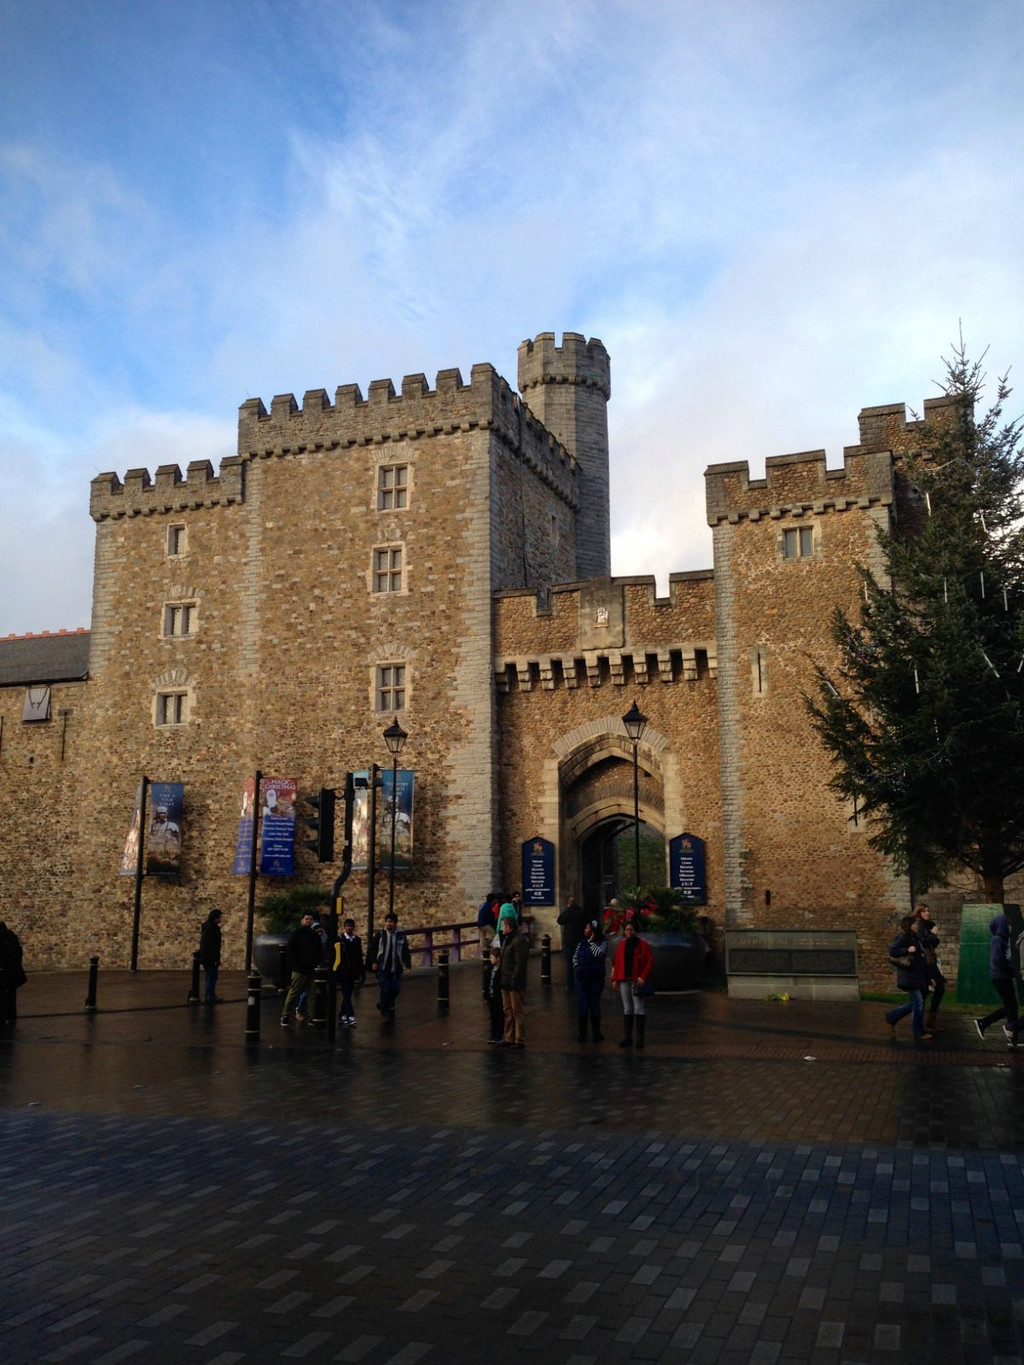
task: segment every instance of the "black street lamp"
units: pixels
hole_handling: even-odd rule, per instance
[[[393,916],[394,910],[395,861],[396,830],[397,822],[397,784],[398,758],[408,737],[407,732],[401,727],[396,718],[383,733],[384,741],[393,758],[392,775],[391,821],[390,842],[390,872],[388,913]]]
[[[635,886],[640,887],[640,832],[639,809],[638,764],[638,746],[647,725],[647,717],[639,710],[635,698],[630,709],[621,719],[632,744],[633,754],[634,833],[634,854]]]

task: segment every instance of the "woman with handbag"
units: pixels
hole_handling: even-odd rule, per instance
[[[649,984],[653,965],[653,954],[651,948],[637,933],[634,921],[628,918],[623,929],[623,937],[617,948],[610,982],[619,988],[624,1014],[624,1036],[619,1045],[624,1048],[633,1046],[634,1016],[636,1020],[636,1048],[644,1049],[646,1021],[645,995],[651,993]]]
[[[904,916],[901,920],[901,932],[888,949],[890,963],[896,968],[898,989],[909,994],[909,1003],[890,1010],[884,1018],[894,1033],[896,1023],[910,1013],[915,1040],[930,1041],[934,1035],[925,1031],[924,1016],[924,998],[929,986],[929,968],[919,936],[921,922],[913,916]]]

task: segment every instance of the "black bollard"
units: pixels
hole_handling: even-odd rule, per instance
[[[327,1024],[328,967],[323,966],[315,968],[314,977],[311,1020],[314,1026],[319,1029],[325,1029]]]
[[[550,986],[551,982],[551,936],[545,933],[542,937],[541,960],[541,984]]]
[[[86,1013],[97,1013],[97,988],[99,957],[93,955],[90,959],[90,966],[88,990],[84,1008]]]
[[[450,992],[449,965],[450,955],[448,949],[442,949],[439,954],[439,959],[437,989],[437,997],[438,1009],[442,1011],[449,1009],[450,999]]]
[[[276,987],[278,994],[283,994],[287,992],[289,981],[289,976],[287,966],[287,950],[285,946],[281,946],[278,951],[278,970]]]
[[[246,1043],[258,1043],[260,1038],[262,978],[258,972],[252,971],[247,978],[247,1006],[245,1032]]]
[[[188,1005],[197,1005],[200,1001],[199,987],[200,969],[200,953],[197,951],[193,953],[191,984],[187,1001]]]

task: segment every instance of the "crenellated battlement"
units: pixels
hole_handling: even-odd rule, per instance
[[[930,423],[945,421],[954,412],[958,399],[949,395],[924,400],[922,419],[907,420],[906,406],[902,403],[863,408],[859,413],[858,420],[861,447],[868,450],[887,449],[897,454],[905,452],[913,443],[913,436]]]
[[[219,474],[215,474],[212,463],[207,460],[190,461],[184,478],[177,463],[159,466],[154,480],[145,467],[127,470],[123,483],[115,473],[109,472],[95,476],[90,485],[90,515],[97,522],[113,518],[183,511],[191,508],[230,504],[244,501],[244,461],[235,455],[222,460]]]
[[[562,347],[556,345],[555,332],[542,332],[535,339],[522,341],[518,353],[518,379],[520,391],[525,395],[529,389],[546,384],[568,384],[596,388],[606,400],[610,398],[610,363],[608,354],[602,342],[594,337],[587,341],[581,333],[564,332]]]

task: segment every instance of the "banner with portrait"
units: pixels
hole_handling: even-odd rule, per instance
[[[150,812],[146,843],[146,875],[162,878],[173,878],[179,875],[181,862],[183,814],[183,784],[154,782],[150,786]]]
[[[251,861],[254,811],[255,778],[250,776],[245,782],[241,804],[232,871],[232,875],[249,875]]]
[[[137,872],[145,782],[140,780],[136,795],[133,813],[123,852],[119,870],[119,876],[135,876]]]

